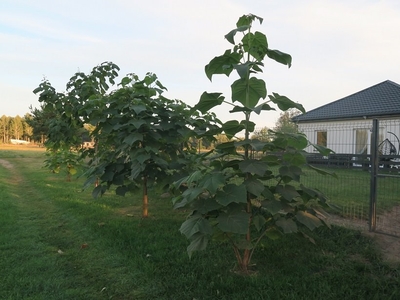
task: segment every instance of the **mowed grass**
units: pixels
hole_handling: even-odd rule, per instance
[[[359,232],[338,227],[317,230],[313,235],[316,241],[314,245],[297,236],[289,235],[274,241],[267,241],[254,255],[257,273],[250,276],[237,275],[234,271],[235,263],[233,252],[229,246],[211,242],[206,252],[195,253],[190,261],[185,251],[188,243],[178,230],[187,213],[172,210],[170,201],[159,197],[160,192],[150,191],[150,218],[141,220],[140,194],[119,197],[110,192],[100,199],[93,199],[89,191],[81,191],[83,179],[66,182],[64,176],[52,174],[43,168],[44,152],[0,150],[0,158],[12,164],[13,168],[0,167],[0,299],[267,299],[398,299],[400,295],[400,265],[383,261],[379,251],[373,242]]]
[[[305,170],[305,174],[302,178],[302,182],[307,186],[319,189],[326,195],[331,203],[341,208],[341,213],[352,217],[367,218],[369,209],[371,174],[367,171],[359,169],[323,169],[336,174],[337,178],[327,175],[321,175],[311,170]],[[400,178],[386,177],[378,177],[377,184],[377,207],[378,211],[383,211],[390,210],[395,206],[400,205]],[[380,169],[380,174],[385,171]]]

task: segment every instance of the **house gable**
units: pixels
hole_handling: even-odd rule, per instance
[[[343,98],[320,107],[312,110],[304,114],[294,117],[293,120],[298,123],[322,121],[331,121],[357,119],[368,118],[378,118],[394,116],[400,116],[400,85],[389,80],[385,81]]]

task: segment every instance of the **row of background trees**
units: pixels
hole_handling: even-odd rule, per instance
[[[3,115],[0,119],[0,142],[4,144],[10,143],[10,139],[24,140],[30,142],[34,142],[42,145],[44,143],[49,130],[47,122],[56,116],[40,108],[34,108],[30,107],[30,113],[26,113],[22,118],[18,115],[14,117]],[[281,113],[272,130],[276,132],[289,133],[296,133],[298,130],[297,125],[290,120],[301,112],[295,108]],[[271,138],[270,128],[266,127],[260,127],[254,131],[252,138],[261,140],[262,141],[269,141]],[[77,131],[76,133],[83,142],[81,143],[90,141],[90,135],[91,129],[88,125],[85,129]],[[222,134],[216,136],[216,144],[227,142],[229,140],[227,136]],[[210,149],[213,145],[204,141],[198,144],[199,149]]]
[[[21,117],[18,115],[14,117],[3,115],[0,119],[0,143],[7,144],[11,142],[10,139],[24,140],[24,141],[36,143],[43,146],[49,133],[49,122],[57,118],[58,118],[56,112],[50,112],[43,109],[43,107],[36,108],[30,107],[30,112]],[[90,126],[85,126],[85,128],[73,131],[76,136],[79,137],[82,143],[90,141]]]
[[[30,141],[34,139],[33,132],[33,128],[30,126],[29,121],[31,118],[31,114],[27,113],[22,117],[18,115],[14,117],[7,116],[3,114],[0,119],[0,141],[3,143],[10,143],[10,139],[14,139]]]

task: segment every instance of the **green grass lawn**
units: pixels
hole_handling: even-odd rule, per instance
[[[100,199],[92,199],[90,191],[81,191],[83,179],[66,182],[64,176],[49,173],[43,167],[44,152],[0,150],[0,159],[6,160],[14,166],[11,170],[0,165],[0,299],[215,299],[400,299],[400,266],[384,262],[374,243],[359,232],[337,227],[330,229],[320,229],[312,235],[316,241],[314,245],[297,236],[289,235],[274,241],[267,241],[254,255],[257,273],[248,277],[234,274],[235,260],[230,246],[211,242],[206,252],[195,253],[190,261],[185,251],[188,243],[178,230],[185,217],[185,212],[172,211],[170,200],[161,199],[155,190],[150,193],[149,219],[141,219],[140,194],[121,197],[108,193]]]
[[[305,185],[319,189],[329,198],[330,202],[341,208],[341,213],[352,217],[367,218],[368,216],[370,196],[370,186],[371,174],[367,171],[359,169],[340,169],[325,169],[328,171],[336,173],[337,178],[330,176],[323,176],[311,170],[305,170],[305,176],[302,177],[302,181]],[[379,177],[377,187],[377,206],[379,211],[389,210],[395,206],[400,205],[400,178]]]

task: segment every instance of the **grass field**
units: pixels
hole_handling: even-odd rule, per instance
[[[337,227],[319,230],[313,234],[317,244],[312,244],[296,236],[287,236],[275,241],[266,241],[264,247],[255,252],[254,260],[258,272],[253,276],[243,277],[232,272],[235,263],[233,253],[229,246],[211,243],[207,251],[196,253],[190,261],[185,251],[188,243],[178,230],[186,214],[172,210],[170,201],[159,198],[157,191],[150,191],[150,218],[141,220],[140,195],[118,197],[110,193],[99,199],[93,199],[88,191],[81,191],[83,180],[77,179],[67,183],[63,176],[52,174],[43,168],[44,151],[18,150],[11,148],[0,150],[0,159],[9,163],[0,167],[0,299],[216,299],[400,299],[400,266],[384,262],[374,243],[359,232]]]
[[[367,171],[355,169],[328,169],[327,170],[336,172],[337,178],[330,176],[322,176],[311,170],[306,170],[302,180],[305,185],[316,188],[322,191],[329,198],[330,202],[341,208],[340,213],[351,217],[368,218],[370,195],[370,186],[371,174]],[[396,206],[400,205],[400,179],[387,177],[385,178],[378,178],[377,191],[377,201],[379,211],[389,210]]]

